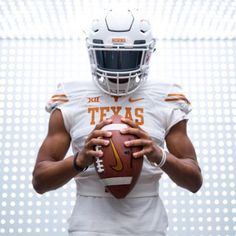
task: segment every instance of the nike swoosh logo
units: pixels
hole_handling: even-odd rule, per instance
[[[118,153],[114,145],[114,144],[110,138],[110,140],[111,146],[116,160],[116,164],[115,166],[111,166],[111,168],[117,171],[121,171],[123,169],[123,165],[120,158]]]
[[[140,98],[134,99],[130,97],[129,99],[129,103],[130,101],[131,103],[139,101],[144,100],[144,98]]]

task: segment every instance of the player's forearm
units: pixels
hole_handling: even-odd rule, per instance
[[[167,174],[177,185],[187,189],[193,193],[197,192],[200,188],[202,184],[202,178],[201,171],[197,163],[193,160],[189,158],[184,159],[180,159],[169,153],[168,152],[166,162],[162,168]]]
[[[60,161],[54,162],[56,161],[42,161],[37,164],[33,172],[33,179],[32,181],[34,189],[39,193],[42,194],[48,191],[56,189],[62,186],[72,179],[78,172],[73,167],[73,157],[69,157],[65,159]]]

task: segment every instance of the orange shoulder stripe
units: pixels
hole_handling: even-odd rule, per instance
[[[166,101],[176,101],[180,100],[184,101],[189,104],[190,104],[190,101],[186,98],[184,94],[180,93],[171,93],[169,94],[168,94],[165,100]]]
[[[52,98],[63,98],[61,97],[66,98],[68,97],[64,94],[56,94],[51,97]]]
[[[187,102],[185,103],[191,104],[187,98],[185,97],[180,97],[176,98],[165,98],[165,101],[182,101],[180,100]]]
[[[52,99],[48,102],[66,102],[70,101],[68,99],[64,99],[60,98],[62,99],[58,98],[59,99],[55,98],[53,99]]]
[[[170,93],[166,95],[169,96],[181,96],[185,97],[185,95],[181,93]]]

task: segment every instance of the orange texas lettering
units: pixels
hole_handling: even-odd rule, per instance
[[[94,125],[97,123],[101,122],[101,121],[114,115],[121,115],[128,119],[133,120],[136,124],[140,125],[144,125],[144,118],[143,114],[144,112],[144,108],[138,108],[126,107],[116,106],[108,107],[110,106],[106,106],[102,107],[89,107],[88,110],[90,125]]]

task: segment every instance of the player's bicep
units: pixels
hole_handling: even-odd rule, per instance
[[[171,153],[177,157],[181,159],[191,159],[195,161],[197,160],[196,153],[193,145],[187,134],[187,122],[188,121],[185,120],[181,121],[172,127],[170,131],[166,137],[166,144],[169,151]]]
[[[70,145],[70,136],[66,130],[64,124],[62,115],[60,110],[55,110],[51,115],[49,122],[49,124],[48,133],[39,150],[37,160],[36,162],[47,161],[57,161],[62,160],[67,152]]]

